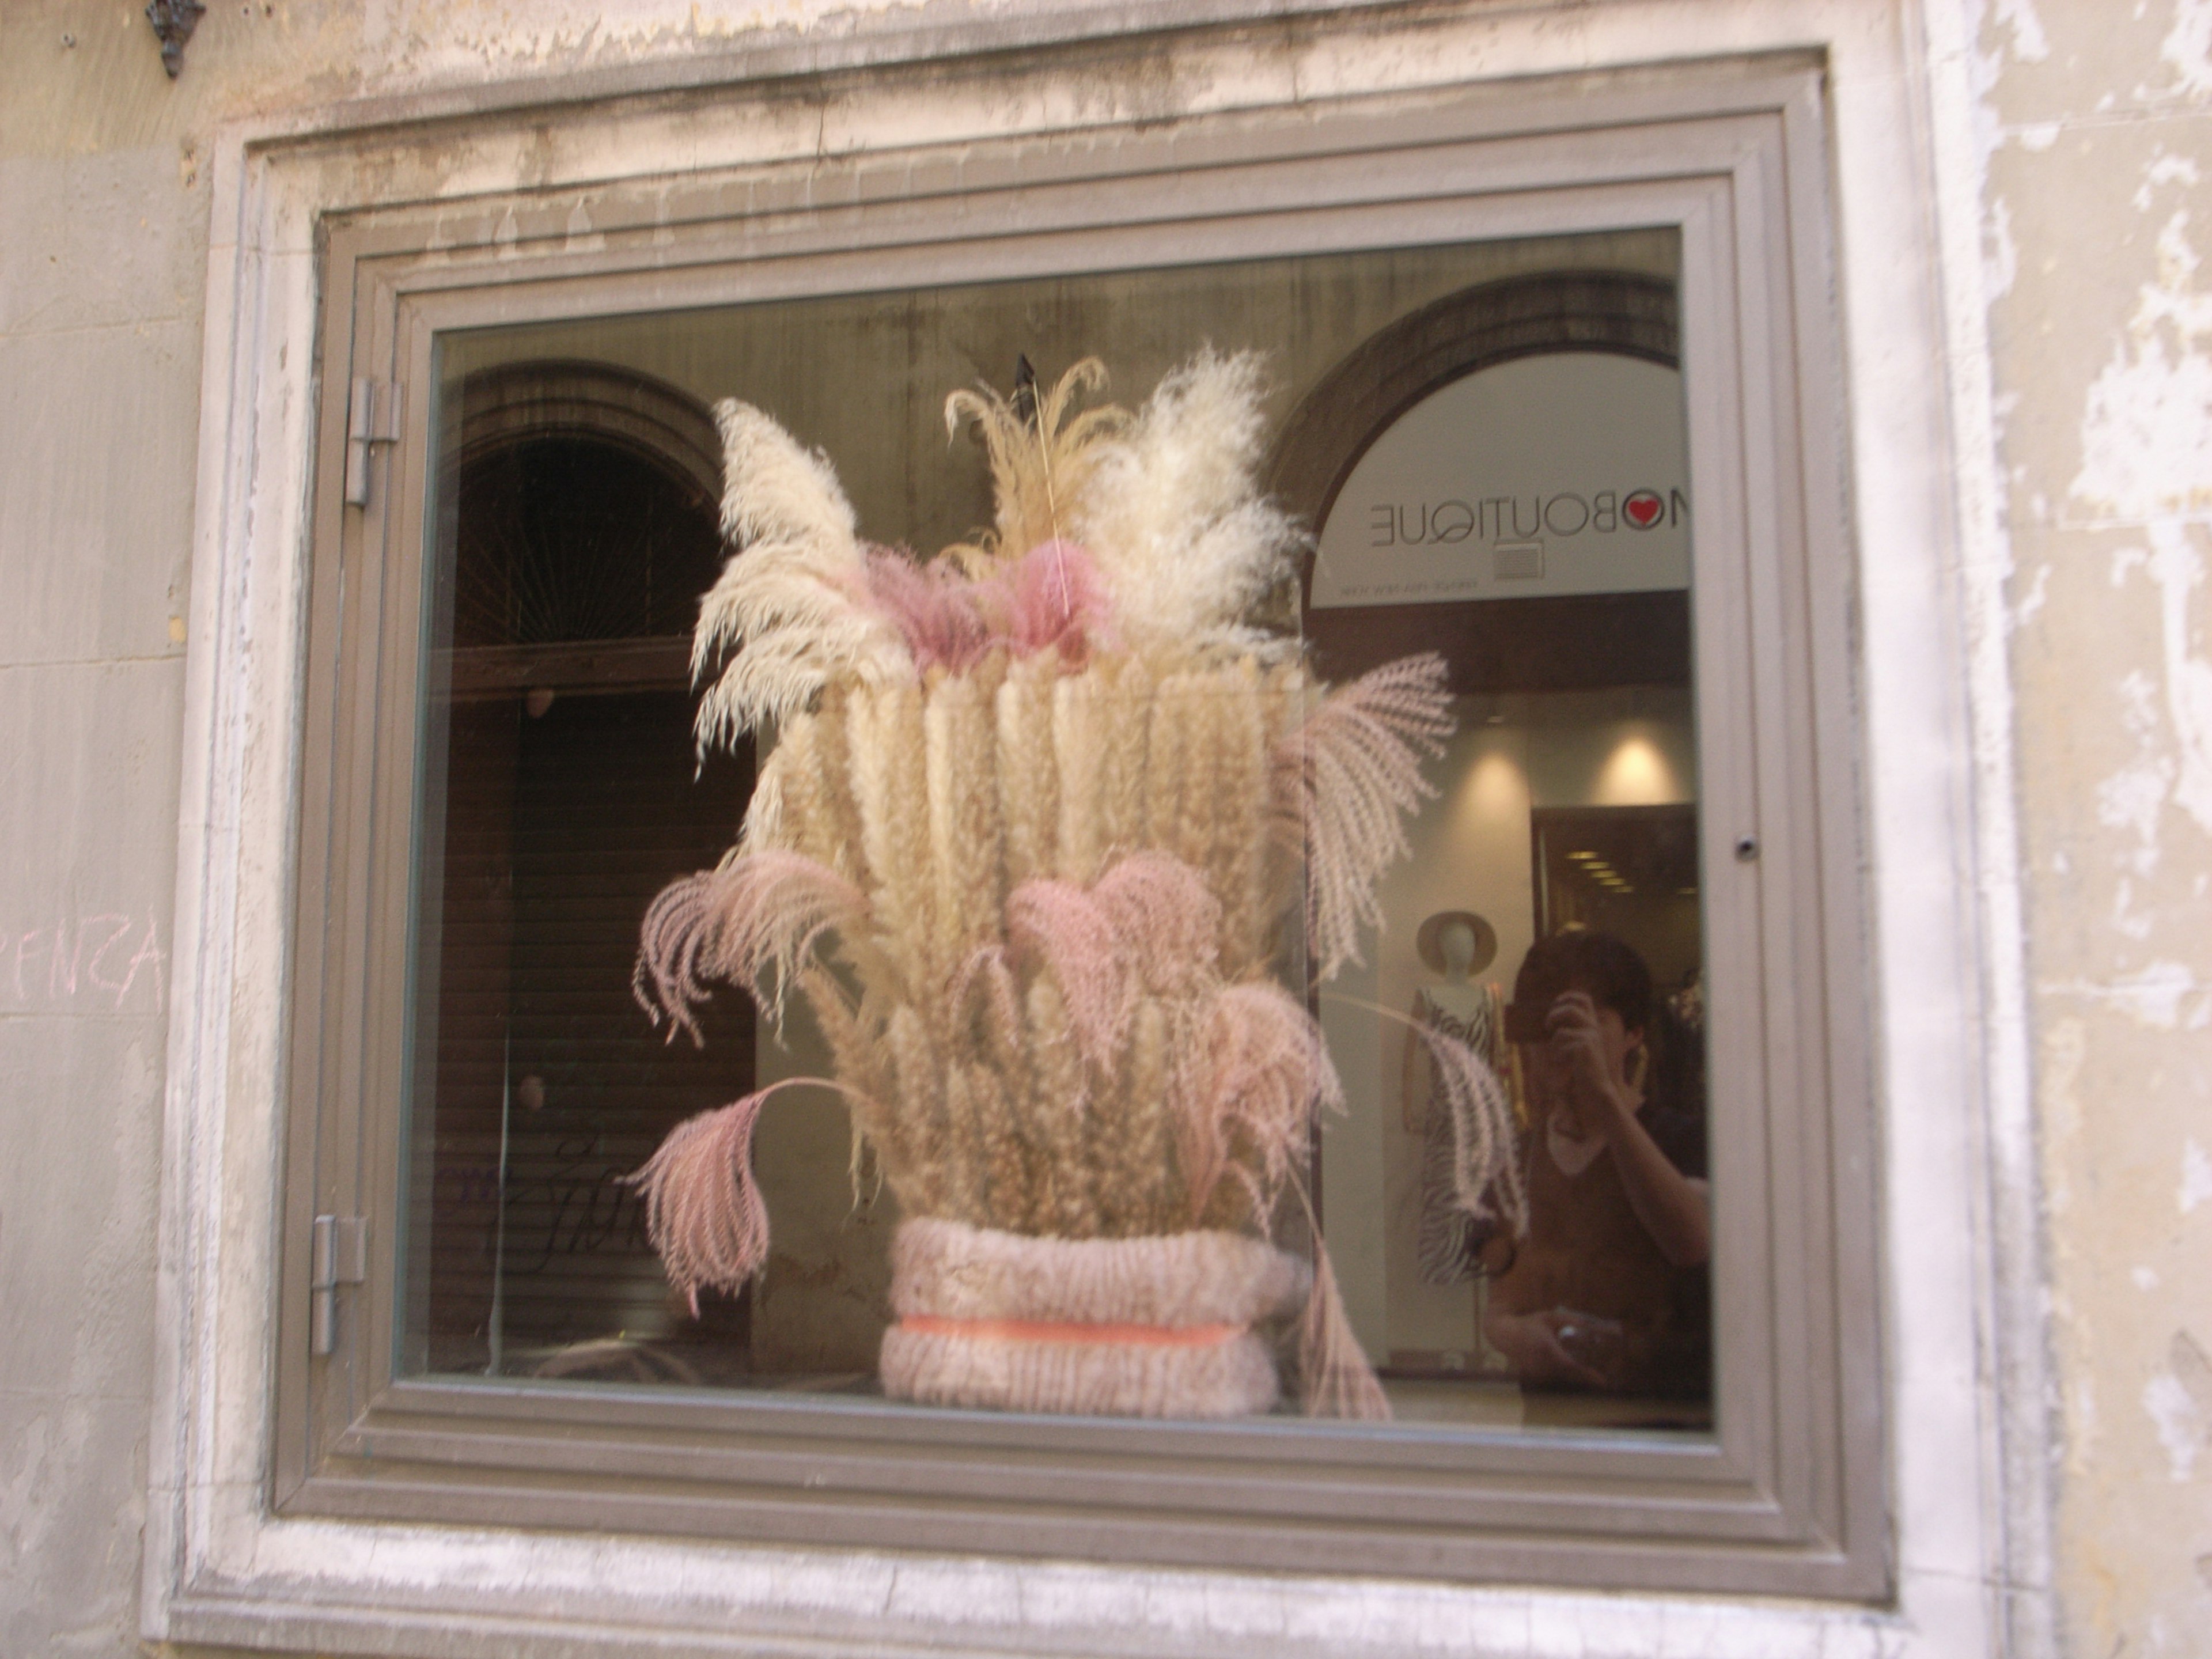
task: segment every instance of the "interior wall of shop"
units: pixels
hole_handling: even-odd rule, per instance
[[[2212,1625],[2212,603],[2204,592],[2212,534],[2212,8],[2201,0],[1931,0],[1896,15],[1932,85],[1955,90],[1965,123],[1934,114],[1927,137],[1954,356],[1897,372],[1949,377],[1960,447],[1962,593],[2002,577],[2004,605],[1967,611],[1984,639],[1973,717],[2017,755],[2014,793],[1981,802],[1986,844],[2019,852],[2020,887],[1978,896],[2027,939],[2023,994],[2041,1169],[1999,1167],[1990,1202],[2025,1208],[2045,1252],[2055,1395],[2053,1578],[2065,1648],[2081,1656],[2189,1654]],[[0,13],[0,1650],[13,1655],[135,1653],[150,1382],[165,1028],[210,201],[206,161],[221,124],[361,98],[683,60],[771,30],[845,30],[852,18],[826,0],[215,0],[172,82],[137,0],[16,0]],[[1492,5],[1572,33],[1607,5]],[[911,13],[921,25],[962,26],[994,8],[940,3]],[[1167,118],[1179,94],[1166,58],[1149,95]],[[1913,1079],[1889,1078],[1894,1112],[1912,1110]]]

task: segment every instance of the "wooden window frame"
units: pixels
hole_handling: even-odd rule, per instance
[[[815,161],[325,220],[291,943],[269,1499],[276,1514],[650,1534],[1286,1571],[1880,1600],[1889,1595],[1861,868],[1847,624],[1851,564],[1836,456],[1843,414],[1832,298],[1822,80],[1818,62],[1783,58],[1665,77],[1361,99],[1036,142],[876,152],[842,165],[831,201]],[[948,282],[1656,226],[1676,230],[1694,496],[1702,854],[1710,902],[1719,1430],[1711,1439],[1357,1429],[1283,1419],[1212,1425],[1000,1418],[834,1401],[395,1377],[392,1361],[416,717],[434,337],[442,330]],[[309,1357],[313,1217],[368,1217],[367,1283],[342,1295],[337,1352]],[[376,456],[367,507],[344,501],[347,395],[356,376],[401,386],[399,438]]]

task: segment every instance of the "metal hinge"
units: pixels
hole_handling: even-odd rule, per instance
[[[395,384],[357,377],[352,381],[349,413],[344,498],[346,504],[365,507],[369,501],[372,448],[375,446],[395,443],[399,435],[402,388]]]
[[[336,1344],[338,1287],[363,1284],[367,1276],[368,1230],[366,1218],[324,1214],[313,1218],[311,1259],[311,1310],[310,1346],[313,1356],[328,1356]]]

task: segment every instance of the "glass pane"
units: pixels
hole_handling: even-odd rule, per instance
[[[1087,1414],[1340,1411],[1462,1425],[1709,1425],[1686,465],[1672,336],[1673,237],[1640,232],[819,298],[445,336],[416,872],[402,1364],[410,1373],[774,1388]],[[714,741],[695,753],[691,630],[722,570],[722,447],[708,409],[729,396],[760,412],[738,439],[738,583],[710,605],[702,682]],[[965,408],[946,447],[945,393],[985,381],[1007,394]],[[1091,356],[1114,377],[1053,406],[1063,373]],[[1113,398],[1139,412],[1128,428],[1066,423]],[[1257,503],[1263,490],[1316,532],[1316,553]],[[1265,354],[1256,399],[1218,354]],[[1210,346],[1217,355],[1163,404],[1151,391]],[[1398,806],[1409,857],[1387,858]]]
[[[1710,1427],[1711,1418],[1695,740],[1690,647],[1690,512],[1680,370],[1650,356],[1563,346],[1483,365],[1426,393],[1370,435],[1322,522],[1309,631],[1322,672],[1343,678],[1420,639],[1451,660],[1456,729],[1429,778],[1437,793],[1411,824],[1412,856],[1383,879],[1383,927],[1372,963],[1346,975],[1322,1016],[1351,1082],[1352,1121],[1323,1144],[1328,1224],[1354,1322],[1406,1418],[1590,1426]],[[1455,1181],[1463,1116],[1429,1043],[1437,1030],[1465,1039],[1486,1056],[1513,1096],[1528,1228],[1469,1213]],[[1342,1225],[1347,1213],[1375,1220],[1357,1235]]]
[[[667,392],[609,370],[549,364],[475,375],[447,395],[441,538],[426,712],[428,775],[420,837],[407,1358],[415,1370],[524,1374],[703,1374],[746,1315],[743,1300],[709,1307],[700,1322],[676,1317],[623,1176],[649,1155],[672,1119],[720,1103],[732,1069],[750,1066],[750,1011],[718,1021],[714,1053],[665,1045],[641,1018],[629,990],[637,917],[663,884],[720,855],[750,786],[750,755],[715,756],[696,776],[687,684],[690,623],[721,559],[711,476],[629,438],[627,426],[676,405]]]

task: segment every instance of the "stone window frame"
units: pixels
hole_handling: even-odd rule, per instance
[[[149,1632],[194,1640],[307,1640],[355,1648],[372,1607],[407,1651],[441,1651],[434,1607],[475,1607],[493,1621],[602,1633],[611,1651],[623,1645],[601,1617],[623,1595],[573,1551],[547,1551],[568,1585],[570,1610],[526,1613],[548,1575],[521,1568],[504,1525],[545,1518],[510,1492],[487,1503],[480,1484],[394,1497],[398,1486],[357,1469],[307,1479],[308,1436],[371,1449],[360,1437],[404,1432],[414,1468],[426,1468],[483,1433],[463,1402],[443,1399],[414,1424],[364,1419],[347,1389],[325,1389],[311,1411],[303,1360],[303,1245],[272,1181],[288,1161],[307,1181],[288,1196],[351,1208],[352,1194],[319,1168],[303,1121],[271,1109],[292,1075],[284,1018],[325,1024],[307,1012],[310,957],[282,902],[312,895],[320,874],[300,856],[303,774],[319,751],[314,716],[371,694],[389,662],[357,664],[364,678],[346,685],[308,669],[316,656],[310,561],[340,545],[388,547],[398,530],[379,504],[421,498],[421,402],[392,466],[357,525],[337,500],[346,374],[387,352],[396,365],[404,343],[420,368],[435,301],[408,320],[403,295],[462,286],[490,262],[540,255],[529,271],[528,298],[507,315],[584,314],[608,306],[608,279],[580,270],[627,230],[640,237],[688,222],[703,193],[747,200],[738,240],[819,226],[822,219],[896,217],[896,198],[927,185],[933,163],[968,198],[1003,186],[1036,161],[1039,135],[934,155],[881,148],[845,173],[813,160],[750,166],[738,161],[639,184],[678,147],[686,113],[647,100],[592,105],[556,130],[552,171],[589,179],[586,141],[615,131],[624,139],[631,202],[653,198],[653,215],[623,227],[619,209],[578,231],[577,211],[620,196],[599,180],[534,191],[524,151],[530,123],[495,113],[463,122],[458,133],[366,121],[333,142],[325,135],[237,136],[226,160],[221,216],[235,212],[242,233],[235,244],[218,233],[211,297],[193,719],[210,738],[188,787],[179,939],[195,946],[189,984],[179,986],[171,1127],[185,1132],[165,1199],[164,1328],[180,1340],[176,1360],[164,1367],[163,1411],[157,1416],[156,1517],[148,1557]],[[1753,428],[1693,401],[1693,448],[1710,467],[1743,465],[1741,499],[1786,522],[1801,514],[1784,565],[1826,589],[1782,626],[1810,623],[1802,656],[1762,687],[1761,708],[1827,745],[1826,760],[1785,755],[1776,775],[1750,780],[1765,812],[1762,862],[1804,861],[1784,878],[1795,896],[1767,919],[1775,945],[1791,922],[1824,915],[1813,1012],[1827,1040],[1821,1098],[1856,1108],[1857,1121],[1818,1123],[1835,1160],[1811,1208],[1832,1199],[1857,1232],[1856,1242],[1831,1234],[1810,1288],[1817,1301],[1824,1275],[1847,1281],[1841,1321],[1812,1334],[1836,1345],[1829,1416],[1754,1474],[1771,1484],[1826,1480],[1834,1526],[1799,1531],[1815,1547],[1779,1571],[1790,1546],[1765,1542],[1714,1553],[1725,1565],[1686,1567],[1680,1554],[1652,1571],[1650,1545],[1618,1550],[1601,1535],[1549,1549],[1539,1526],[1474,1558],[1431,1540],[1425,1562],[1406,1553],[1344,1553],[1341,1539],[1278,1556],[1156,1541],[1130,1552],[1078,1527],[1039,1536],[1020,1523],[963,1533],[963,1549],[1158,1564],[1163,1555],[1248,1575],[1254,1569],[1288,1571],[1321,1605],[1343,1600],[1343,1571],[1381,1572],[1397,1578],[1552,1579],[1606,1588],[1779,1590],[1817,1598],[1888,1603],[1899,1595],[1873,1346],[1880,1291],[1874,1235],[1874,1125],[1867,978],[1875,971],[1861,954],[1879,896],[1864,881],[1857,842],[1871,806],[1859,792],[1851,751],[1865,740],[1853,690],[1853,643],[1848,632],[1853,565],[1838,458],[1844,421],[1826,219],[1831,163],[1822,136],[1828,113],[1820,63],[1808,54],[1626,71],[1594,84],[1589,77],[1488,88],[1475,82],[1352,97],[1325,109],[1310,100],[1258,100],[1161,136],[1141,120],[1062,125],[1060,155],[1089,190],[1111,188],[1113,167],[1093,167],[1102,149],[1124,158],[1150,143],[1170,175],[1237,164],[1234,151],[1254,142],[1279,160],[1285,133],[1309,133],[1318,115],[1355,118],[1364,136],[1338,148],[1372,157],[1376,133],[1392,124],[1409,152],[1462,143],[1504,163],[1505,178],[1486,177],[1481,192],[1518,204],[1480,220],[1483,236],[1630,222],[1623,214],[1650,211],[1645,185],[1607,172],[1667,172],[1652,162],[1654,136],[1661,155],[1694,176],[1731,179],[1734,230],[1750,235],[1787,227],[1753,265],[1764,277],[1722,308],[1756,343],[1792,360],[1795,384],[1762,412],[1793,428],[1794,459],[1769,495],[1756,465],[1729,452]],[[864,1551],[928,1548],[914,1529],[844,1531],[819,1525],[822,1510],[793,1523],[745,1504],[734,1528],[688,1513],[670,1529],[690,1540],[732,1531],[752,1547],[641,1541],[667,1570],[681,1559],[738,1568],[753,1601],[792,1612],[788,1588],[765,1588],[762,1574],[786,1545],[840,1543]],[[801,1552],[787,1561],[834,1611],[809,1624],[876,1632],[906,1616],[838,1588],[852,1558]],[[601,1492],[561,1518],[596,1531],[650,1532],[667,1523],[647,1500],[612,1501]],[[792,109],[772,106],[820,88],[820,76],[760,85],[763,128],[788,143]],[[1576,1460],[1559,1445],[1514,1449],[1503,1471],[1516,1479],[1550,1466],[1554,1474]],[[289,353],[320,360],[319,410],[311,433]],[[655,265],[637,278],[678,306],[698,269]],[[469,1549],[488,1549],[507,1563],[468,1594],[455,1576]],[[1569,149],[1596,134],[1602,160],[1563,178],[1546,147]],[[646,1436],[662,1431],[658,1402],[617,1401],[611,1413]],[[352,307],[317,307],[316,277],[330,296],[345,291],[331,274],[350,260]],[[943,92],[941,58],[894,96]],[[380,1560],[339,1570],[340,1540],[372,1546]],[[801,1453],[793,1477],[802,1486],[821,1474],[820,1447]],[[1249,44],[1235,27],[1213,44],[1232,64]],[[1807,1471],[1831,1434],[1851,1455]],[[1598,1483],[1592,1512],[1619,1509],[1622,1495]],[[670,1620],[724,1593],[665,1603]],[[196,817],[195,799],[231,805],[229,816]],[[1038,68],[1046,77],[1069,70],[1066,50]],[[1603,1455],[1626,1466],[1645,1455],[1643,1449]],[[1686,293],[1692,318],[1714,300]],[[220,1261],[240,1271],[227,1295]],[[967,1438],[988,1444],[999,1437],[990,1426]],[[451,1522],[455,1532],[426,1532],[421,1522]],[[500,280],[520,292],[512,263]]]
[[[681,223],[638,186],[326,225],[324,384],[315,486],[288,1073],[293,1128],[279,1292],[276,1512],[517,1520],[525,1470],[570,1524],[912,1548],[951,1520],[993,1551],[1307,1571],[1333,1562],[1404,1574],[1879,1595],[1880,1430],[1850,1403],[1869,1395],[1876,1346],[1863,1185],[1850,1171],[1869,1118],[1848,872],[1855,864],[1840,589],[1811,574],[1841,568],[1842,505],[1810,459],[1838,416],[1823,285],[1796,285],[1826,267],[1817,70],[1784,61],[1719,76],[1663,118],[1601,96],[1565,131],[1500,131],[1483,96],[1407,111],[1358,100],[1332,113],[1095,138],[1082,155],[980,144],[855,159],[849,204],[823,212],[813,166],[685,177]],[[1695,544],[1699,750],[1711,1047],[1717,1431],[1710,1438],[1369,1434],[1329,1425],[1053,1423],[733,1393],[715,1401],[505,1388],[399,1374],[393,1361],[416,798],[437,337],[554,315],[625,315],[821,291],[904,291],[929,283],[1657,225],[1677,234]],[[319,1213],[368,1218],[367,1282],[342,1292],[336,1351],[307,1358],[312,1224]],[[398,386],[404,417],[362,511],[343,501],[345,398],[362,376]]]

